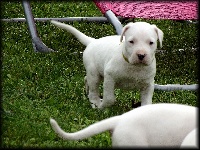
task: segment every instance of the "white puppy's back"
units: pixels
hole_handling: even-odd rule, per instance
[[[114,143],[113,144],[117,146],[156,146],[180,146],[184,138],[190,131],[196,127],[197,123],[197,108],[192,106],[183,105],[177,104],[151,104],[153,105],[148,105],[135,109],[131,112],[124,115],[119,123],[116,127],[113,133]],[[132,137],[122,143],[120,142],[121,138],[128,135]],[[127,128],[125,130],[122,128]]]
[[[66,139],[72,140],[83,139],[97,134],[105,131],[109,130],[113,131],[112,138],[112,145],[115,147],[133,146],[152,147],[156,146],[160,147],[165,146],[173,146],[180,147],[183,140],[190,131],[197,127],[197,108],[195,107],[177,104],[153,104],[151,105],[147,105],[137,108],[122,115],[103,120],[99,122],[95,123],[84,129],[74,133],[67,133],[62,130],[58,125],[55,120],[50,120],[52,126],[56,133],[60,136]]]

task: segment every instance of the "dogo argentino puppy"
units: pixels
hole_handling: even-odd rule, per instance
[[[58,27],[66,30],[73,34],[86,48],[83,53],[83,61],[86,71],[85,83],[89,93],[88,96],[91,104],[93,108],[101,108],[108,107],[114,104],[115,100],[114,89],[116,88],[129,89],[133,89],[135,88],[140,90],[141,105],[151,104],[154,88],[154,79],[156,72],[156,65],[155,52],[157,48],[157,39],[162,47],[163,32],[158,28],[154,25],[150,25],[149,23],[143,22],[130,23],[125,26],[124,27],[121,35],[107,36],[99,39],[95,39],[87,36],[73,27],[69,25],[52,20],[51,23]],[[101,79],[104,79],[103,86],[103,101],[99,96],[99,86]]]
[[[59,136],[65,139],[72,140],[81,140],[109,130],[112,131],[112,146],[115,147],[165,147],[180,147],[182,142],[189,132],[197,127],[197,113],[198,108],[191,106],[184,105],[178,104],[166,104],[157,104],[147,105],[140,107],[134,109],[128,112],[121,115],[112,117],[93,124],[89,126],[84,129],[74,133],[67,133],[61,129],[57,123],[54,119],[50,119],[50,122],[53,129]]]

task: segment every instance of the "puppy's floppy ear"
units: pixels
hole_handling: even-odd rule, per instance
[[[158,39],[160,43],[160,47],[162,47],[163,36],[163,32],[155,25],[152,25],[158,36]]]
[[[129,23],[123,27],[120,39],[120,43],[121,41],[122,43],[123,37],[125,33],[130,27],[133,23],[131,23],[133,22]]]

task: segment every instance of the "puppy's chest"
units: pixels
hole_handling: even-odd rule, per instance
[[[115,86],[118,88],[126,89],[130,89],[144,87],[148,84],[154,81],[155,71],[150,69],[144,69],[138,68],[134,70],[126,69],[124,69],[116,71],[113,75],[113,79],[115,80]]]
[[[150,80],[141,79],[137,78],[120,78],[116,80],[115,81],[115,86],[116,88],[127,89],[132,89],[144,87],[151,82],[150,81]]]

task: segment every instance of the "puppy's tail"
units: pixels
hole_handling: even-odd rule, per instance
[[[53,20],[51,20],[51,23],[58,27],[66,30],[73,34],[82,44],[86,46],[92,42],[92,41],[96,39],[94,38],[92,38],[87,36],[75,28],[69,25]]]
[[[73,133],[68,133],[62,130],[54,119],[50,118],[50,123],[53,129],[61,138],[71,140],[81,140],[92,136],[103,132],[109,130],[113,130],[115,127],[119,119],[119,116],[114,116],[116,117],[109,118],[93,124],[77,132]]]

